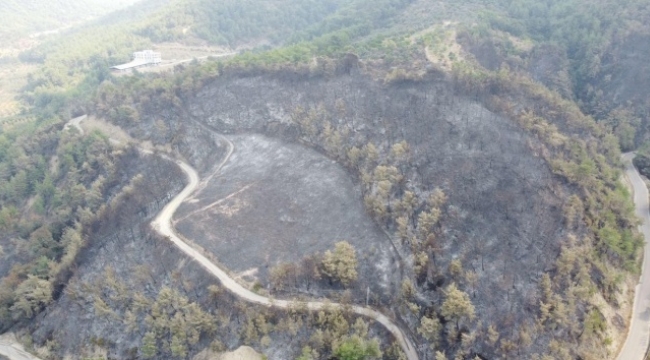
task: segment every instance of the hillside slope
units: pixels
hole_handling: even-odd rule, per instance
[[[638,235],[629,192],[621,182],[620,146],[630,148],[644,139],[646,76],[643,15],[644,2],[630,0],[611,10],[607,2],[595,1],[589,11],[579,12],[584,0],[540,2],[392,0],[243,2],[195,0],[151,0],[134,7],[143,11],[121,11],[22,55],[23,60],[43,65],[23,94],[46,117],[65,117],[71,112],[89,112],[126,130],[132,137],[187,159],[202,175],[203,189],[179,209],[176,229],[252,291],[281,299],[330,298],[346,304],[370,304],[393,318],[415,344],[422,358],[477,358],[588,359],[613,358],[625,334],[642,239]],[[273,359],[341,358],[344,350],[367,351],[370,357],[400,358],[390,335],[344,311],[308,313],[298,307],[287,312],[244,306],[147,228],[150,217],[180,187],[178,171],[158,157],[137,156],[133,148],[120,149],[99,135],[58,134],[58,124],[21,146],[0,146],[0,195],[4,205],[0,223],[7,230],[2,245],[0,312],[3,326],[23,331],[34,346],[57,357],[75,354],[123,358],[190,357],[209,347],[215,351],[249,344]],[[106,69],[108,62],[127,58],[132,49],[170,40],[202,45],[209,43],[247,50],[235,58],[176,67],[173,73],[113,77]],[[226,167],[217,170],[226,141],[236,145]],[[74,233],[83,234],[88,246],[79,246]],[[30,138],[6,135],[5,142]],[[625,20],[613,24],[611,13]]]
[[[509,4],[503,11],[490,13],[481,26],[467,30],[466,36],[468,48],[482,65],[491,70],[497,70],[506,64],[510,70],[522,71],[568,98],[576,101],[584,112],[610,127],[618,137],[624,150],[632,150],[649,140],[648,128],[650,73],[646,60],[649,50],[650,28],[647,20],[650,16],[650,4],[644,1],[630,0],[616,4],[604,1],[571,0],[546,2],[524,1]],[[520,47],[526,41],[533,46]]]
[[[587,357],[613,351],[615,346],[603,346],[603,338],[617,344],[625,328],[620,326],[627,301],[625,272],[634,269],[639,240],[632,232],[635,222],[616,167],[619,155],[614,138],[571,104],[540,86],[514,75],[482,73],[469,68],[449,76],[430,68],[416,80],[388,74],[386,84],[372,79],[383,68],[356,62],[352,56],[318,66],[298,65],[272,71],[263,65],[220,65],[222,75],[209,77],[211,65],[193,69],[171,81],[179,85],[160,94],[161,89],[131,82],[128,86],[141,92],[139,98],[128,96],[97,103],[97,111],[139,136],[155,142],[183,139],[175,135],[188,116],[224,133],[261,132],[287,141],[308,144],[344,165],[362,185],[366,209],[391,236],[405,265],[400,293],[378,298],[383,307],[394,309],[416,336],[420,344],[432,341],[449,354],[469,356],[548,355],[556,358]],[[455,317],[445,313],[444,306],[450,290],[457,287],[471,295],[472,312]],[[113,101],[136,108],[140,117],[137,123],[115,117]],[[161,97],[174,99],[174,110],[159,113]],[[364,288],[354,283],[351,290],[355,302],[364,302]],[[421,324],[441,322],[436,331],[426,332]],[[163,117],[167,125],[154,132],[153,123]],[[112,94],[117,90],[107,84],[100,94]],[[311,288],[328,285],[310,282],[299,275],[299,282],[307,281]],[[247,254],[254,255],[253,249],[240,253],[245,263]]]
[[[25,1],[5,0],[0,8],[0,16],[3,20],[3,26],[0,33],[3,37],[29,34],[53,30],[64,27],[72,23],[78,23],[110,13],[110,12],[135,3],[138,0],[117,0],[108,2],[99,0],[75,0],[69,1],[53,0],[33,0]]]

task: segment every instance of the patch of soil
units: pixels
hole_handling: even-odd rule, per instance
[[[193,360],[260,360],[264,357],[252,348],[247,346],[242,346],[232,352],[216,353],[212,352],[208,349],[206,349],[194,357]]]

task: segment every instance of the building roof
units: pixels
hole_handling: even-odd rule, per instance
[[[137,51],[133,53],[135,54],[139,53],[146,54],[160,54],[160,52],[156,52],[152,50],[144,50],[140,51]]]
[[[150,64],[146,61],[142,60],[135,60],[128,63],[114,66],[111,67],[111,69],[124,70],[137,67],[140,66]]]

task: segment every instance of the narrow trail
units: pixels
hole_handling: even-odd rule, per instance
[[[193,259],[219,280],[224,287],[243,300],[255,304],[284,309],[288,309],[295,303],[291,301],[271,299],[257,294],[242,286],[226,272],[213,263],[207,258],[180,238],[175,231],[172,224],[172,217],[178,208],[202,183],[205,187],[206,181],[200,182],[198,172],[184,161],[175,161],[188,177],[189,183],[183,190],[166,205],[152,223],[152,227],[162,235],[166,237],[182,251]],[[372,319],[383,325],[395,338],[398,342],[409,360],[419,360],[417,352],[415,347],[401,329],[385,315],[373,309],[355,305],[351,307],[352,312]],[[309,310],[314,311],[322,309],[328,306],[332,308],[343,308],[343,304],[335,303],[328,303],[320,301],[308,301],[303,303]],[[216,168],[210,177],[214,176],[228,161],[234,150],[234,146],[227,138],[223,137],[230,145],[230,149],[223,161]]]
[[[643,360],[650,341],[650,267],[648,263],[650,256],[650,227],[649,196],[647,187],[633,163],[634,153],[627,153],[622,156],[625,166],[625,172],[629,180],[633,187],[634,195],[635,212],[638,218],[643,221],[639,226],[639,230],[643,235],[645,240],[644,255],[641,275],[635,290],[635,296],[631,321],[626,340],[618,356],[617,360]]]
[[[205,206],[195,210],[187,214],[180,218],[176,218],[172,223],[176,224],[192,216],[206,211],[218,205],[219,205],[249,189],[249,188],[257,183],[252,183],[247,185],[246,185],[240,189],[230,194],[225,197],[218,200]],[[196,195],[198,193],[198,189],[195,192]]]

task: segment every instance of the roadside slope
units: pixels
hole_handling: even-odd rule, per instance
[[[640,175],[632,163],[634,157],[634,153],[627,153],[623,155],[626,170],[626,174],[632,185],[634,190],[634,196],[635,210],[637,217],[642,220],[639,230],[644,236],[646,243],[644,250],[644,257],[642,271],[639,283],[636,288],[634,304],[628,335],[626,340],[618,356],[618,360],[628,360],[643,359],[650,340],[650,269],[648,266],[648,259],[650,256],[650,219],[648,194],[648,190]]]

